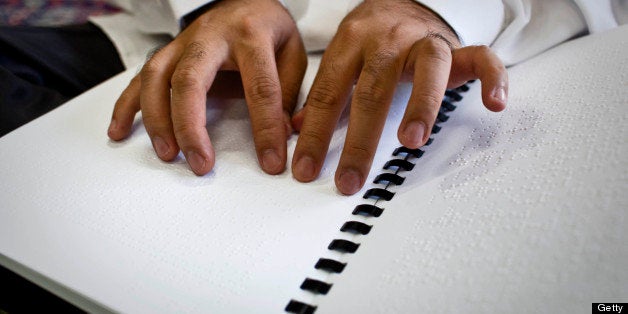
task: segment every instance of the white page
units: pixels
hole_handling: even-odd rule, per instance
[[[38,283],[58,288],[74,295],[73,302],[122,311],[145,312],[165,309],[190,312],[279,312],[292,297],[319,306],[319,313],[347,309],[374,312],[439,309],[453,311],[470,304],[469,311],[499,310],[503,304],[538,310],[543,299],[535,297],[557,294],[552,310],[592,291],[600,291],[599,299],[626,294],[626,275],[619,266],[626,263],[626,234],[619,227],[625,219],[626,202],[617,191],[626,185],[625,160],[625,127],[619,124],[626,118],[625,98],[625,67],[603,62],[621,57],[626,43],[615,35],[616,46],[600,40],[608,55],[601,59],[589,50],[588,67],[575,66],[562,56],[544,57],[512,70],[511,106],[505,114],[486,113],[481,107],[477,89],[453,115],[420,162],[379,219],[363,219],[375,225],[371,235],[354,238],[363,242],[357,256],[335,255],[324,249],[332,238],[348,236],[337,231],[360,199],[361,192],[352,197],[338,197],[333,187],[333,176],[346,120],[333,141],[329,159],[320,179],[311,184],[297,184],[288,173],[278,176],[266,176],[257,167],[244,106],[237,100],[210,106],[213,116],[221,116],[208,128],[218,152],[216,170],[201,179],[192,175],[182,160],[165,164],[155,157],[141,124],[126,143],[112,143],[104,136],[114,99],[129,79],[129,72],[0,140],[2,187],[0,191],[0,261],[43,276]],[[602,158],[596,166],[583,167],[587,172],[566,171],[565,161],[556,162],[558,173],[549,181],[542,170],[532,167],[548,156],[555,157],[554,147],[579,147],[570,161],[583,168],[578,158]],[[387,125],[374,166],[382,165],[396,145],[395,132],[407,95],[407,89],[400,91]],[[297,289],[306,276],[334,282],[330,295],[314,297]],[[327,255],[349,263],[344,273],[329,276],[312,269],[316,260]],[[574,145],[567,137],[583,116],[594,118],[584,124],[600,133],[585,135],[586,145]],[[582,96],[582,91],[600,91],[574,102],[580,110],[565,116],[563,108],[547,106],[546,101],[560,105],[566,96]],[[552,196],[575,206],[539,214],[539,201],[550,202]],[[582,184],[570,185],[582,178],[601,178],[599,171],[610,179],[589,192]],[[557,76],[573,72],[600,81],[569,81],[556,85]],[[588,288],[580,281],[599,265],[604,269]],[[570,126],[554,138],[551,132],[561,121]],[[313,60],[305,85],[311,81],[317,60]],[[599,253],[590,258],[576,251],[586,249]],[[550,239],[531,237],[536,230]],[[601,214],[590,221],[588,212],[597,212]],[[597,106],[583,105],[593,97]],[[289,141],[290,154],[296,140]],[[568,225],[561,226],[563,214]],[[570,198],[580,192],[584,197]]]
[[[348,262],[344,272],[335,279],[328,295],[321,298],[317,313],[466,313],[518,312],[523,313],[560,313],[589,312],[593,302],[625,302],[628,291],[628,231],[626,226],[628,210],[628,124],[628,26],[619,29],[569,42],[509,70],[511,87],[508,107],[505,112],[497,114],[483,110],[477,84],[442,129],[402,186],[390,188],[397,193],[390,202],[378,202],[387,209],[381,217],[369,219],[374,226],[370,234],[364,237],[360,249]]]
[[[209,102],[208,130],[217,153],[215,170],[204,177],[195,176],[181,157],[170,163],[161,162],[155,155],[139,118],[132,136],[121,143],[112,142],[105,136],[114,102],[133,74],[132,69],[54,111],[0,139],[0,262],[83,307],[94,311],[239,313],[281,312],[291,298],[307,302],[311,295],[299,290],[299,286],[319,258],[326,253],[328,244],[361,197],[361,192],[351,197],[340,196],[334,187],[333,175],[342,145],[347,119],[343,119],[330,147],[329,157],[319,179],[309,184],[301,184],[294,180],[289,170],[277,177],[264,174],[257,164],[246,107],[241,99]],[[394,107],[386,137],[377,159],[386,159],[397,142],[395,135],[396,126],[401,117],[405,100],[402,96]],[[304,87],[312,81],[319,59],[311,60]],[[296,140],[294,135],[289,141],[289,155],[293,152]]]

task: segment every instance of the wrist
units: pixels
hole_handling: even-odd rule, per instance
[[[438,30],[432,30],[431,34],[436,34],[436,36],[442,36],[445,40],[450,42],[452,44],[449,46],[460,46],[461,42],[461,38],[454,28],[439,14],[430,8],[416,1],[411,0],[414,4],[420,8],[429,19],[433,23],[440,26]]]
[[[217,4],[221,0],[215,0],[217,1],[212,1],[187,14],[181,18],[180,27],[181,31],[182,31],[199,17],[208,11]]]

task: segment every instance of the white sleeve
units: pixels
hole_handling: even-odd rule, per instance
[[[179,33],[182,19],[185,15],[212,1],[208,0],[175,0],[171,1],[163,0],[142,1],[132,0],[109,0],[125,11],[117,14],[90,17],[90,21],[98,25],[114,44],[125,67],[129,68],[143,63],[147,54],[156,47],[165,44],[174,36]]]
[[[437,13],[455,29],[463,42],[470,44],[490,44],[495,38],[501,29],[505,10],[501,0],[482,0],[478,1],[456,0],[450,1],[432,0],[430,1],[418,1]],[[324,50],[336,32],[338,26],[344,17],[363,1],[356,0],[315,1],[310,0],[284,0],[286,5],[297,23],[307,50],[312,51]]]
[[[204,5],[212,2],[216,0],[154,0],[152,1],[132,1],[133,12],[134,16],[138,19],[140,31],[150,34],[167,34],[174,36],[180,32],[180,24],[183,17]]]
[[[620,4],[622,0],[482,0],[476,1],[454,0],[445,1],[441,0],[422,0],[417,1],[432,9],[453,27],[465,45],[478,44],[490,45],[506,65],[512,65],[527,59],[569,39],[588,33],[597,32],[616,27],[618,23],[626,23],[621,19],[627,15],[628,6]]]
[[[479,0],[475,1],[461,0],[451,0],[447,1],[439,0],[423,0],[418,2],[429,8],[436,13],[454,29],[464,45],[472,45],[481,44],[488,45],[493,42],[502,29],[505,16],[505,9],[502,0]]]
[[[327,1],[305,0],[284,0],[283,3],[290,12],[296,23],[304,43],[305,48],[309,52],[320,51],[325,49],[335,34],[340,23],[345,16],[361,1],[357,0],[341,0]]]

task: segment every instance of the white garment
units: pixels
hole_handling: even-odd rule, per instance
[[[628,22],[628,0],[480,0],[476,1],[460,0],[424,0],[418,1],[433,10],[454,28],[465,45],[478,44],[490,45],[506,65],[513,65],[574,37],[588,33],[599,32]],[[211,1],[203,0],[160,0],[146,1],[112,0],[128,11],[111,16],[93,17],[91,20],[102,28],[117,48],[126,67],[132,67],[144,62],[146,54],[155,47],[167,42],[165,35],[175,36],[178,32],[181,18],[190,12]],[[356,0],[314,1],[307,0],[284,0],[283,2],[290,11],[297,23],[308,52],[323,50],[332,38],[342,18],[362,1]]]

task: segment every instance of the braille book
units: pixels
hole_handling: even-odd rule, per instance
[[[499,114],[487,111],[481,103],[479,80],[446,93],[429,144],[417,150],[400,147],[396,135],[411,86],[399,85],[366,186],[354,196],[339,196],[332,181],[349,119],[341,118],[319,179],[306,185],[295,181],[289,171],[272,177],[258,168],[246,106],[241,98],[211,98],[208,102],[208,131],[216,150],[216,168],[204,177],[194,176],[181,156],[168,164],[157,159],[139,117],[131,137],[122,142],[111,142],[105,134],[115,99],[136,71],[130,70],[0,139],[0,264],[89,312],[286,313],[587,312],[592,303],[626,302],[628,291],[628,233],[626,227],[628,204],[628,82],[628,27],[570,41],[509,69],[510,84],[508,108]],[[304,86],[311,83],[319,59],[312,58]],[[289,163],[298,137],[288,139]]]

